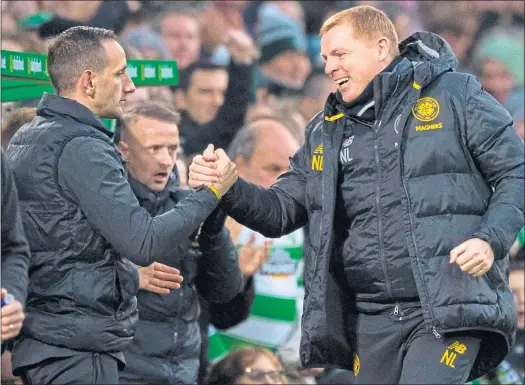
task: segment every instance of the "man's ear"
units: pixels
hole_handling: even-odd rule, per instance
[[[92,71],[87,70],[82,73],[80,81],[83,92],[89,96],[89,97],[93,97],[95,94],[95,90],[97,81],[96,76]]]
[[[186,95],[185,91],[181,90],[182,89],[177,89],[174,94],[175,108],[180,111],[182,110],[186,110],[187,108]]]
[[[123,158],[123,159],[127,161],[129,154],[129,145],[124,140],[120,140],[118,146]]]
[[[376,42],[376,46],[378,49],[378,61],[381,62],[388,58],[390,49],[390,43],[388,39],[384,37],[380,37]]]

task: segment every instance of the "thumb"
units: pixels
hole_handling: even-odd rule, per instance
[[[204,152],[203,155],[204,160],[209,161],[215,161],[216,159],[216,157],[214,151],[214,145],[210,143]]]
[[[225,152],[222,148],[220,148],[216,150],[215,153],[219,159],[220,158],[224,159],[228,158],[226,153]]]
[[[2,299],[6,297],[7,295],[8,294],[6,289],[2,288],[1,291],[1,297]]]
[[[458,257],[466,251],[467,247],[466,242],[464,242],[462,243],[450,251],[450,263],[455,263]]]

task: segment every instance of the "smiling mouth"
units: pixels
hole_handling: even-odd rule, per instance
[[[334,81],[340,86],[342,86],[348,83],[350,79],[349,77],[345,77],[341,78],[337,80]]]

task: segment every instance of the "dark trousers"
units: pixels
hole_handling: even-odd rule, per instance
[[[356,384],[461,384],[466,382],[478,353],[481,339],[466,333],[437,337],[430,331],[426,330],[423,318],[422,309],[418,307],[406,309],[401,308],[399,313],[394,315],[393,306],[391,311],[375,314],[359,314],[357,322],[357,354],[354,358],[354,370]]]
[[[21,376],[23,383],[27,385],[42,384],[118,384],[119,374],[117,360],[112,356],[100,353],[87,353],[66,357],[59,357],[47,359],[35,365],[26,367]]]

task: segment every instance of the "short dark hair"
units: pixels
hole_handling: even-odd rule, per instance
[[[12,138],[18,130],[24,125],[31,122],[36,116],[36,108],[32,107],[21,107],[23,108],[18,108],[11,111],[6,114],[2,123],[1,130],[1,136],[2,148],[6,149],[8,145]]]
[[[177,89],[181,89],[187,91],[190,85],[193,73],[199,70],[222,70],[227,71],[225,66],[202,60],[192,63],[185,69],[180,72],[179,86],[178,84]]]
[[[79,77],[85,70],[102,71],[107,66],[108,60],[107,56],[101,44],[103,40],[112,39],[117,41],[117,37],[113,31],[101,28],[82,26],[76,26],[68,29],[61,33],[53,39],[48,48],[48,69],[51,82],[57,94],[73,90]]]
[[[172,124],[179,125],[180,121],[180,114],[174,110],[162,104],[153,102],[146,102],[135,107],[126,112],[122,117],[120,121],[120,140],[125,140],[129,138],[129,128],[141,118],[148,118]]]

